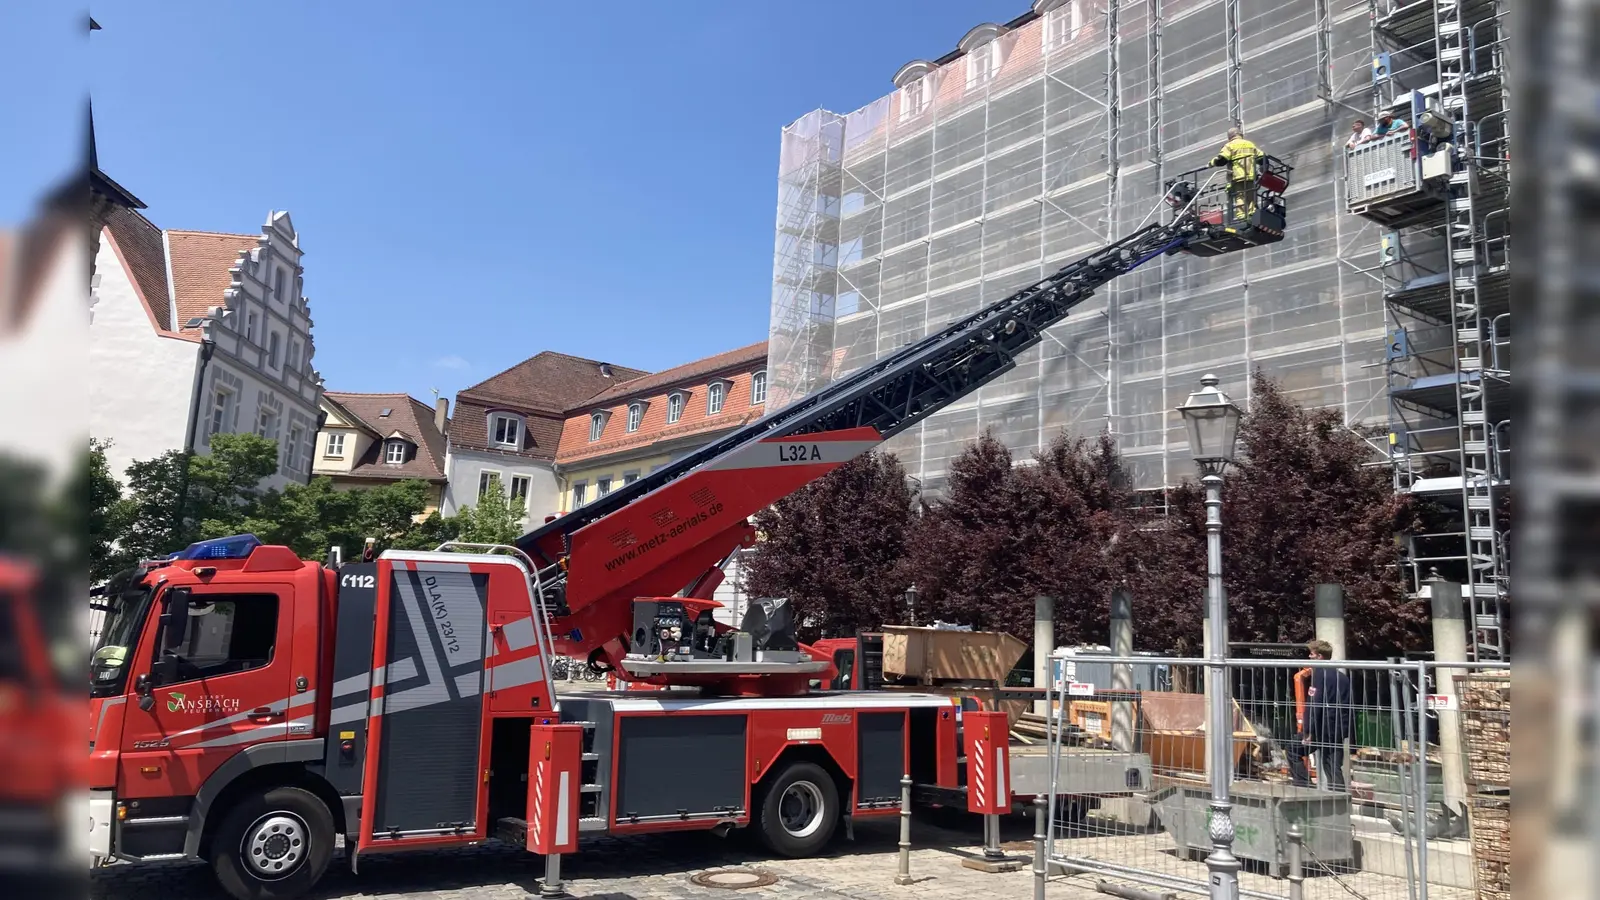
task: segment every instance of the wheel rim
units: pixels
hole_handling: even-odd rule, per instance
[[[823,825],[825,809],[822,791],[817,785],[807,781],[797,781],[786,788],[779,802],[779,824],[787,834],[796,838],[806,838],[816,833]]]
[[[279,880],[292,874],[304,863],[309,847],[308,828],[302,819],[292,813],[277,811],[260,817],[245,831],[239,853],[253,875],[262,880]]]

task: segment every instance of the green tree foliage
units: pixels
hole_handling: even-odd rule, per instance
[[[752,522],[764,539],[745,569],[751,596],[789,597],[805,637],[854,635],[855,631],[903,621],[903,597],[910,578],[900,567],[906,538],[914,517],[915,492],[898,460],[892,455],[873,453],[857,458],[757,514]]]
[[[521,536],[520,511],[513,507],[497,476],[491,476],[488,490],[474,506],[461,509],[456,516],[456,539],[464,542],[496,544],[509,544]]]
[[[105,452],[111,442],[91,439],[86,461],[73,492],[80,497],[89,575],[91,582],[99,582],[129,564],[126,552],[117,547],[115,542],[126,530],[129,524],[130,506],[124,499],[121,484],[109,470]]]

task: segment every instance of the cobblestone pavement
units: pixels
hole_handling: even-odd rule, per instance
[[[586,841],[579,852],[562,860],[567,891],[584,900],[733,900],[776,896],[814,900],[900,900],[927,897],[937,900],[968,900],[979,895],[1031,897],[1031,866],[1017,872],[989,875],[961,866],[963,856],[979,855],[980,835],[976,829],[955,832],[924,825],[915,828],[911,870],[916,885],[896,887],[898,824],[888,820],[858,823],[854,841],[838,840],[827,857],[804,860],[775,860],[751,838],[689,834]],[[537,896],[543,861],[515,848],[492,844],[473,849],[407,854],[364,860],[359,875],[351,874],[339,853],[311,900],[520,900]],[[224,896],[203,864],[184,863],[140,866],[114,865],[91,874],[90,900],[222,900]],[[698,871],[743,865],[777,874],[776,885],[738,890],[698,886],[688,879]],[[1090,882],[1051,883],[1050,900],[1103,899]],[[1031,857],[1028,823],[1019,818],[1006,824],[1007,851]]]

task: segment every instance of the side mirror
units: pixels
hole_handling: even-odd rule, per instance
[[[140,709],[147,712],[154,706],[153,688],[152,688],[149,674],[140,674],[136,680],[135,691],[139,698],[138,704]]]
[[[165,595],[162,622],[162,649],[169,651],[175,651],[184,645],[187,635],[192,594],[191,588],[185,587],[176,587],[168,590]]]

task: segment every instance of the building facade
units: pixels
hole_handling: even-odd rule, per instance
[[[1141,489],[1172,485],[1193,471],[1175,408],[1209,370],[1229,394],[1247,402],[1252,367],[1277,377],[1299,403],[1338,408],[1350,424],[1383,422],[1386,331],[1382,284],[1367,271],[1378,259],[1380,233],[1345,212],[1337,156],[1355,108],[1369,101],[1373,39],[1366,6],[1330,9],[1316,0],[1252,3],[1241,0],[1037,0],[1010,23],[977,25],[943,57],[909,62],[893,76],[893,92],[851,113],[816,110],[783,129],[769,353],[775,403],[780,405],[994,302],[1156,217],[1167,179],[1207,165],[1236,119],[1258,146],[1294,165],[1286,239],[1270,248],[1211,259],[1164,257],[1098,291],[1006,375],[890,443],[911,474],[937,489],[952,457],[987,429],[1024,458],[1060,433],[1114,432]]]
[[[567,411],[620,383],[645,375],[644,371],[559,353],[545,351],[458,393],[447,441],[444,515],[451,516],[472,505],[496,483],[525,511],[524,524],[535,523],[559,510],[561,492],[553,469]]]
[[[273,211],[257,235],[163,230],[134,210],[118,207],[108,213],[95,265],[98,281],[90,314],[88,383],[90,436],[111,441],[106,458],[113,474],[122,478],[129,463],[183,448],[206,454],[215,434],[253,432],[279,443],[279,468],[264,487],[308,482],[320,413],[321,377],[312,364],[314,349],[308,299],[302,294],[303,272],[298,235],[287,212]]]
[[[646,475],[763,416],[767,409],[767,342],[756,343],[619,384],[575,407],[564,421],[556,461],[562,512],[572,511]],[[714,597],[725,605],[715,613],[719,621],[737,626],[744,611],[743,574],[736,556],[724,570],[724,579]]]
[[[440,398],[432,408],[404,393],[355,393],[326,391],[322,398],[323,423],[317,434],[312,475],[328,477],[336,489],[345,490],[370,488],[412,479],[424,481],[429,485],[424,516],[443,507],[446,479],[446,437],[448,426],[448,400]]]
[[[574,408],[564,421],[556,460],[561,492],[561,512],[568,512],[656,470],[728,432],[761,417],[766,407],[766,341],[621,383]]]

